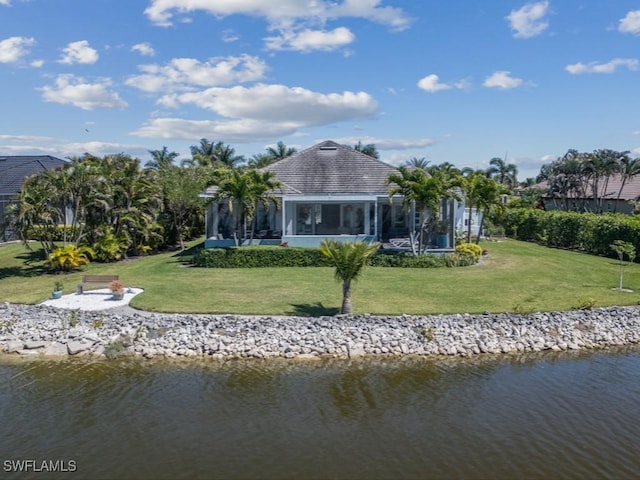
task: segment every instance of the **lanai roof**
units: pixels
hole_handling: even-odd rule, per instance
[[[35,173],[45,170],[51,170],[60,167],[66,163],[66,161],[49,155],[43,156],[0,156],[0,195],[15,195],[21,192],[24,179]]]

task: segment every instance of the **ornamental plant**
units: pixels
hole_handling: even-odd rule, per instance
[[[626,242],[622,240],[615,240],[610,247],[617,254],[619,261],[619,283],[618,290],[623,291],[623,273],[624,267],[633,262],[636,256],[636,251],[634,245],[629,242]],[[624,262],[624,256],[626,255],[628,259],[628,263]]]
[[[48,259],[49,266],[52,271],[65,271],[67,272],[75,270],[82,266],[90,263],[90,259],[93,257],[94,253],[92,249],[86,246],[80,247],[71,244],[60,248],[55,249],[49,256]]]
[[[455,252],[460,255],[465,255],[473,258],[473,259],[476,264],[480,259],[483,253],[483,249],[478,245],[474,243],[461,243],[455,247]]]
[[[114,280],[109,284],[109,288],[112,293],[120,295],[124,294],[125,289],[125,285],[120,281],[118,280]]]

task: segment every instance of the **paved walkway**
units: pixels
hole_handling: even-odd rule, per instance
[[[58,308],[65,309],[88,311],[96,311],[127,307],[132,311],[137,311],[127,306],[132,298],[144,291],[139,288],[128,288],[125,292],[123,300],[113,300],[111,290],[105,289],[90,290],[80,294],[75,293],[64,295],[58,299],[49,299],[41,304]]]

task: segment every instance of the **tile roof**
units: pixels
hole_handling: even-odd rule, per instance
[[[618,194],[620,193],[620,200],[634,200],[640,198],[640,177],[637,176],[627,180],[624,185],[621,192],[620,191],[622,184],[622,176],[618,174],[614,174],[610,178],[607,184],[604,179],[601,179],[598,186],[599,192],[599,197],[602,197],[614,200],[618,198]],[[587,189],[587,198],[593,198],[590,185]],[[548,188],[548,183],[545,182],[537,185],[535,187]],[[547,194],[542,197],[545,198],[553,198],[553,196]],[[568,198],[577,198],[574,192]],[[554,197],[560,198],[559,194]]]
[[[261,169],[263,171],[273,172],[278,180],[283,183],[285,193],[298,194],[375,194],[386,195],[388,191],[386,180],[389,174],[397,171],[395,167],[350,148],[331,141],[325,141]]]
[[[43,156],[0,156],[0,195],[15,195],[20,192],[25,178],[33,174],[41,171],[55,169],[67,163],[66,161],[49,155]]]

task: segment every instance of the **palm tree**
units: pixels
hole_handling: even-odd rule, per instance
[[[407,161],[404,165],[411,168],[425,170],[427,169],[430,162],[424,157],[419,158],[415,157],[413,157]]]
[[[353,312],[351,297],[351,285],[361,274],[364,268],[369,264],[371,259],[375,254],[379,247],[379,243],[353,242],[348,242],[342,243],[329,239],[324,239],[320,247],[320,250],[324,256],[328,258],[330,265],[335,268],[334,275],[337,281],[341,281],[343,285],[343,298],[341,310],[341,314],[352,314]]]
[[[226,145],[219,141],[214,147],[214,151],[212,159],[214,164],[221,164],[228,168],[234,168],[244,161],[244,157],[241,155],[236,155],[235,151],[236,150],[229,145]]]
[[[640,174],[640,158],[631,159],[629,155],[630,151],[621,152],[621,157],[619,161],[619,172],[621,176],[621,185],[616,198],[616,204],[614,208],[614,212],[616,211],[622,192],[627,181],[632,180],[636,175]]]
[[[217,186],[217,190],[213,198],[213,202],[226,201],[228,205],[229,211],[234,217],[234,242],[236,246],[240,245],[241,239],[245,237],[244,229],[246,225],[247,215],[252,218],[252,211],[256,203],[256,199],[251,178],[247,174],[236,169],[231,170],[227,169],[219,169],[214,172],[214,178],[213,183]]]
[[[254,155],[249,159],[248,164],[249,168],[260,169],[272,164],[276,162],[278,159],[266,153],[260,153]]]
[[[178,153],[173,151],[169,152],[167,147],[163,146],[162,150],[148,150],[152,157],[153,158],[145,163],[145,168],[160,169],[168,168],[173,165],[173,160],[177,158],[180,155]]]
[[[506,162],[506,156],[504,160],[498,157],[494,157],[489,162],[490,166],[487,170],[488,176],[497,180],[502,185],[504,185],[510,188],[514,188],[518,184],[517,179],[517,166],[514,164]]]
[[[436,170],[428,172],[421,170],[410,170],[406,167],[402,166],[397,168],[398,172],[388,176],[389,194],[390,201],[394,195],[401,195],[405,206],[409,208],[413,205],[419,211],[420,225],[417,238],[413,238],[415,234],[412,230],[410,236],[413,254],[422,254],[425,244],[425,240],[431,228],[439,218],[440,205],[444,198],[459,198],[455,188],[460,186],[459,176]],[[414,245],[416,240],[418,244],[418,250],[416,253]],[[430,210],[431,214],[427,215]]]
[[[268,154],[277,161],[281,160],[294,154],[297,152],[297,149],[293,147],[287,147],[282,141],[278,141],[276,147],[269,147],[266,149]]]
[[[479,239],[482,233],[484,218],[488,215],[492,208],[502,207],[501,195],[504,191],[502,186],[495,180],[488,177],[485,172],[477,171],[465,177],[464,176],[463,186],[466,202],[466,206],[469,210],[468,219],[467,242],[471,244],[471,225],[472,213],[474,208],[482,212],[482,217],[477,236],[476,243],[479,243]]]
[[[275,179],[275,174],[272,172],[259,172],[253,168],[244,173],[250,178],[252,194],[254,201],[253,207],[247,220],[252,226],[251,230],[250,243],[252,243],[255,230],[256,215],[260,203],[264,208],[268,208],[271,202],[277,205],[278,201],[274,194],[275,190],[281,187],[281,183]]]
[[[373,144],[363,144],[359,140],[358,143],[352,147],[355,150],[376,159],[379,159],[379,154],[375,145]]]

